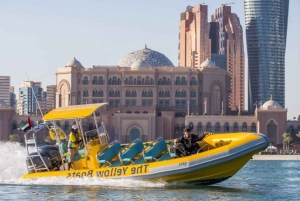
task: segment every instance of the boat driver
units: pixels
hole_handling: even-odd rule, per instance
[[[68,166],[68,170],[70,170],[71,165],[73,165],[75,155],[77,154],[79,155],[78,149],[79,143],[83,140],[79,139],[82,138],[82,135],[79,131],[78,133],[78,129],[77,125],[72,125],[71,133],[70,133],[69,137],[68,146],[68,150],[70,154]]]
[[[209,136],[209,132],[203,132],[205,133],[198,135],[192,134],[191,135],[189,127],[184,130],[184,136],[183,136],[178,139],[180,143],[182,143],[186,151],[190,153],[191,154],[197,153],[197,152],[200,148],[197,142],[203,140],[208,134]]]

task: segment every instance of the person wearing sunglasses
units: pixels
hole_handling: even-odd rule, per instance
[[[197,152],[200,148],[197,142],[203,140],[208,134],[209,136],[209,132],[203,132],[205,133],[198,135],[192,134],[191,135],[189,127],[184,130],[184,134],[180,139],[179,137],[179,142],[182,143],[186,151],[190,153],[191,154],[197,153]]]
[[[184,147],[179,143],[179,139],[175,138],[174,141],[174,147],[173,145],[174,152],[177,157],[182,157],[190,155],[190,153],[186,151]]]

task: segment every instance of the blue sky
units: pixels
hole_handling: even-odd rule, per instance
[[[189,0],[153,0],[149,1],[139,0],[116,1],[108,0],[89,0],[81,1],[77,0],[51,1],[29,0],[25,1],[21,0],[8,1],[0,0],[0,75],[6,75],[11,76],[11,85],[15,87],[16,93],[22,81],[27,81],[26,72],[31,80],[42,81],[43,87],[47,85],[56,84],[56,78],[55,73],[57,68],[62,67],[75,56],[86,68],[95,65],[116,65],[120,59],[130,52],[143,48],[145,43],[152,49],[165,54],[177,67],[178,61],[178,36],[180,13],[184,11],[188,5],[194,6],[200,3],[208,4],[209,14],[208,21],[216,8],[225,3],[231,2],[232,11],[238,15],[244,30],[244,21],[243,0],[205,0],[201,1]],[[290,0],[286,58],[286,108],[288,108],[288,120],[300,115],[300,97],[298,80],[300,76],[300,39],[299,35],[300,29],[300,0]]]

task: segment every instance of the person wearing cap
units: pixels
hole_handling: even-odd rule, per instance
[[[78,147],[79,143],[81,142],[80,138],[82,138],[82,135],[79,131],[78,133],[78,129],[77,125],[72,125],[71,130],[71,132],[69,136],[68,146],[68,150],[70,154],[68,166],[69,171],[70,169],[70,168],[73,162],[74,162],[74,158],[77,153],[79,156]]]
[[[184,136],[183,136],[178,139],[180,143],[182,143],[185,149],[188,153],[192,154],[196,153],[199,149],[200,148],[197,142],[203,140],[203,138],[210,134],[207,132],[203,132],[205,133],[198,135],[192,134],[191,135],[189,127],[184,130]]]

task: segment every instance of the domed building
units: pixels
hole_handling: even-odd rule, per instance
[[[65,68],[58,68],[56,75],[57,79],[56,107],[71,105],[108,102],[108,107],[100,112],[99,118],[107,125],[108,132],[121,142],[129,142],[138,137],[144,140],[153,140],[162,135],[166,138],[172,138],[180,136],[185,126],[185,116],[189,114],[197,114],[218,115],[227,113],[228,105],[229,84],[230,79],[226,71],[217,67],[214,63],[208,60],[204,62],[200,69],[195,69],[191,67],[181,68],[174,67],[173,63],[163,54],[157,51],[151,50],[146,45],[143,49],[131,52],[121,59],[117,66],[99,66],[95,65],[90,68],[84,68],[78,60],[74,59],[67,64]],[[88,123],[86,129],[93,128],[92,123]],[[65,122],[60,122],[61,126]],[[69,126],[73,122],[68,122]]]
[[[123,67],[130,67],[136,62],[144,61],[143,62],[143,64],[148,64],[145,66],[143,65],[139,67],[150,67],[148,66],[157,67],[164,67],[162,66],[174,67],[173,63],[163,54],[156,51],[149,49],[145,44],[145,46],[143,49],[132,52],[128,54],[119,61],[118,66]]]

